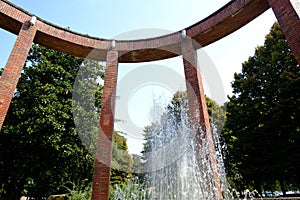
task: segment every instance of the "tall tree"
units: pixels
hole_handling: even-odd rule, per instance
[[[275,23],[270,32],[266,37],[264,45],[256,48],[254,56],[250,57],[242,66],[242,72],[234,74],[234,82],[232,83],[233,93],[227,106],[227,120],[223,135],[228,147],[227,164],[231,177],[241,189],[244,187],[252,186],[259,190],[265,188],[274,186],[277,180],[281,183],[282,190],[285,191],[284,185],[295,185],[298,180],[298,189],[299,187],[300,151],[299,147],[300,141],[300,69],[292,54],[290,49],[278,23]]]
[[[9,200],[20,199],[21,194],[37,198],[46,197],[54,193],[64,192],[62,185],[69,181],[75,183],[79,182],[84,179],[91,181],[93,173],[93,164],[94,158],[82,143],[75,127],[72,110],[72,96],[74,83],[78,70],[86,65],[93,66],[93,68],[87,67],[82,72],[93,71],[94,75],[89,78],[96,82],[98,77],[103,77],[103,67],[95,62],[88,61],[56,51],[47,49],[38,45],[34,45],[31,49],[25,66],[21,76],[3,127],[0,136],[0,197]],[[95,107],[100,108],[102,87],[97,85],[96,99],[97,99]]]

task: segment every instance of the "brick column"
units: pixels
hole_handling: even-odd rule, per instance
[[[94,169],[94,176],[93,185],[92,200],[108,200],[109,196],[110,172],[111,163],[112,155],[112,145],[114,126],[114,116],[116,93],[117,80],[118,66],[118,51],[112,50],[107,53],[106,68],[104,86],[102,100],[102,104],[100,120],[100,129],[98,139],[98,143],[96,155],[96,159]]]
[[[28,22],[24,22],[21,28],[16,41],[10,55],[6,65],[1,76],[0,81],[0,130],[1,130],[4,120],[8,110],[15,90],[29,51],[35,36],[36,32],[36,26],[30,26]]]
[[[293,54],[299,65],[300,65],[300,17],[299,19],[300,11],[300,6],[298,0],[268,0],[270,7],[272,8],[275,15],[287,40],[289,45],[291,48]]]
[[[210,160],[214,176],[214,180],[217,191],[218,191],[219,199],[222,199],[222,194],[215,156],[215,151],[211,133],[208,111],[207,109],[202,80],[199,67],[197,65],[197,53],[193,46],[192,40],[189,38],[184,38],[181,44],[181,48],[183,59],[184,68],[186,83],[189,106],[190,115],[192,124],[197,127],[197,131],[195,139],[195,142],[198,143],[198,147],[201,148],[201,141],[199,140],[201,131],[204,131],[206,140],[208,141],[208,146],[210,154]]]

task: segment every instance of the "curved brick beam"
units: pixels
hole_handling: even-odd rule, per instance
[[[106,77],[105,81],[103,99],[103,104],[100,122],[101,130],[99,134],[98,146],[96,158],[92,200],[101,199],[108,199],[109,176],[111,159],[111,143],[113,136],[113,128],[116,79],[118,67],[118,62],[141,62],[159,60],[174,57],[178,55],[183,55],[185,71],[189,96],[190,107],[192,116],[199,109],[201,117],[192,119],[195,123],[199,123],[206,134],[209,144],[210,158],[214,172],[216,186],[221,198],[221,193],[214,155],[214,149],[212,141],[201,78],[198,71],[192,66],[196,66],[195,50],[212,43],[222,38],[240,28],[264,12],[271,6],[279,21],[297,60],[300,64],[299,31],[299,16],[290,2],[295,0],[233,0],[211,15],[195,24],[185,29],[188,38],[192,39],[199,44],[193,45],[190,40],[183,39],[181,31],[171,34],[155,38],[151,38],[139,40],[119,40],[115,41],[115,48],[111,50],[112,44],[112,40],[103,39],[81,34],[62,28],[38,18],[34,27],[27,26],[26,22],[33,15],[5,0],[0,0],[0,27],[6,30],[18,35],[18,37],[7,64],[0,80],[0,129],[1,127],[30,47],[33,40],[37,43],[52,49],[60,51],[80,57],[85,57],[96,60],[107,61]]]
[[[296,0],[268,0],[271,7],[272,7],[273,11],[274,12],[282,30],[286,38],[294,56],[300,66],[300,15],[300,3]]]
[[[233,0],[211,15],[197,23],[185,29],[188,36],[192,38],[202,46],[208,45],[222,38],[245,25],[268,9],[269,5],[266,0]],[[38,18],[36,25],[37,29],[37,33],[34,42],[38,43],[49,48],[64,52],[81,57],[86,57],[97,60],[105,61],[107,51],[111,46],[111,40],[92,37],[74,32],[57,26]],[[130,40],[126,41],[120,40],[116,40],[116,50],[120,53],[119,62],[140,62],[160,60],[177,56],[176,52],[180,52],[181,31],[164,36],[140,40]],[[33,15],[29,13],[5,0],[0,0],[0,27],[17,35],[25,17]]]

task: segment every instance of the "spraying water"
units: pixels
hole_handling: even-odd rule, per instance
[[[145,173],[145,186],[141,196],[130,197],[138,200],[194,200],[213,200],[220,199],[214,181],[214,174],[210,159],[210,154],[206,137],[204,131],[197,135],[196,134],[197,127],[191,124],[189,116],[187,98],[184,98],[184,93],[178,93],[179,98],[173,98],[172,102],[166,107],[161,117],[153,117],[154,120],[151,125],[145,128],[145,138],[147,142],[144,147],[144,155],[145,163],[143,172]],[[212,128],[213,132],[213,139],[216,151],[215,155],[223,194],[223,199],[232,199],[228,190],[228,185],[226,181],[226,176],[223,164],[223,160],[221,152],[221,147],[216,128]],[[120,189],[115,196],[125,195]]]
[[[197,127],[191,125],[187,105],[187,99],[178,94],[180,98],[173,100],[166,109],[160,121],[152,122],[152,125],[145,129],[147,144],[145,157],[147,161],[145,166],[146,176],[146,184],[150,194],[148,199],[156,199],[163,200],[168,199],[173,200],[190,199],[188,200],[209,199],[214,200],[219,198],[215,185],[213,172],[210,160],[210,154],[206,137],[204,132],[197,136],[196,131]],[[221,181],[222,190],[224,191],[224,198],[228,198],[227,192],[228,190],[221,152],[217,152],[216,157],[219,174]],[[213,133],[217,151],[220,150],[220,145],[218,135]]]

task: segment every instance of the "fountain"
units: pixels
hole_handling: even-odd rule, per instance
[[[77,56],[106,62],[105,80],[100,121],[101,128],[97,145],[95,169],[92,200],[108,199],[109,189],[109,176],[111,160],[111,152],[114,124],[115,91],[117,82],[118,63],[146,62],[171,58],[175,56],[182,55],[184,63],[186,81],[191,84],[187,87],[191,120],[193,125],[188,130],[189,125],[184,123],[178,125],[177,129],[170,132],[162,132],[161,128],[168,129],[165,125],[159,128],[155,136],[159,137],[153,145],[155,151],[149,159],[154,161],[149,166],[149,186],[155,185],[152,191],[157,191],[155,195],[162,195],[156,198],[185,199],[215,199],[217,193],[219,199],[224,191],[222,181],[223,177],[217,173],[219,167],[218,156],[213,152],[212,135],[210,130],[204,97],[201,77],[196,67],[195,51],[216,41],[239,29],[271,7],[275,14],[290,45],[297,62],[300,63],[300,48],[299,44],[300,30],[300,21],[298,13],[299,7],[292,4],[293,0],[246,0],[233,0],[211,15],[195,24],[175,33],[155,38],[127,41],[96,38],[81,34],[59,27],[39,18],[35,18],[31,13],[25,11],[5,0],[0,0],[0,10],[1,16],[0,27],[18,35],[10,56],[1,76],[0,85],[0,129],[1,129],[31,45],[33,41],[49,48]],[[163,171],[171,171],[174,176],[163,176]],[[171,148],[160,148],[163,143]],[[176,144],[182,144],[187,148],[182,148]],[[176,141],[171,137],[176,133]],[[202,45],[195,46],[195,42]],[[157,187],[155,183],[161,183]],[[164,137],[162,133],[166,133]]]
[[[199,127],[194,127],[191,122],[189,114],[187,94],[184,92],[177,92],[174,97],[172,102],[165,106],[162,116],[152,116],[152,120],[151,125],[145,128],[145,136],[146,142],[143,155],[145,161],[143,170],[138,172],[145,174],[144,182],[140,183],[135,180],[129,182],[124,188],[124,185],[118,186],[114,194],[114,200],[122,199],[131,197],[126,199],[149,200],[174,200],[183,199],[194,200],[203,199],[212,200],[219,199],[219,195],[214,178],[214,170],[211,165],[209,146],[208,141],[205,136],[205,132],[201,132],[199,139],[196,133]],[[217,164],[223,196],[223,199],[233,199],[230,193],[226,178],[221,151],[221,147],[218,136],[217,127],[212,124],[214,134],[213,135],[214,146],[216,150],[215,157]],[[163,107],[159,101],[154,100],[152,110]],[[157,112],[149,114],[157,115]]]
[[[168,199],[172,200],[183,199],[195,200],[202,199],[219,199],[218,193],[214,179],[214,173],[209,156],[208,144],[203,131],[198,139],[196,132],[197,127],[192,126],[189,117],[187,97],[186,97],[175,103],[173,102],[167,106],[163,115],[160,121],[152,122],[152,125],[146,128],[146,138],[148,147],[145,154],[146,162],[145,166],[146,178],[146,185],[150,192],[149,199],[157,199],[161,200]],[[228,198],[230,194],[225,194],[228,189],[225,178],[221,154],[216,153],[216,158],[218,165],[218,171],[223,172],[219,176],[221,180],[222,189],[224,198]],[[215,146],[219,148],[219,144],[217,134],[215,134]],[[201,142],[195,142],[196,140]]]

